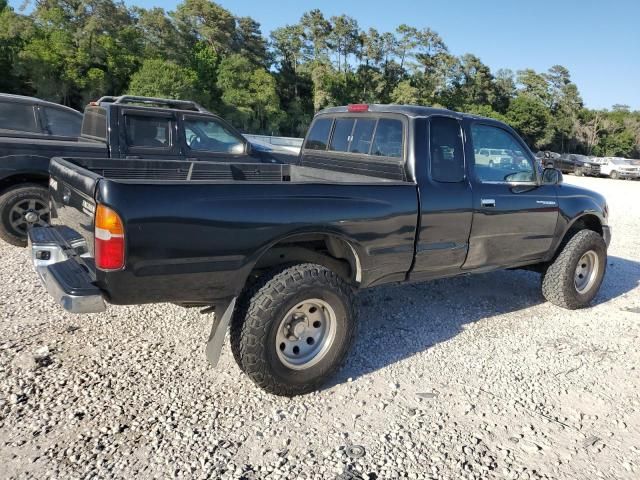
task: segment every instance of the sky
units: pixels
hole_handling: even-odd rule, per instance
[[[381,31],[391,31],[403,23],[419,28],[429,27],[439,33],[453,54],[474,53],[494,72],[500,68],[516,70],[527,68],[544,71],[557,63],[568,68],[581,93],[586,106],[590,108],[609,108],[615,104],[625,104],[636,110],[640,110],[640,0],[458,0],[454,1],[432,0],[411,1],[407,0],[216,0],[236,16],[251,16],[261,24],[263,34],[268,35],[270,31],[283,25],[296,23],[305,11],[318,8],[327,16],[346,14],[356,18],[362,30],[373,27]],[[172,11],[177,4],[178,0],[125,0],[126,4],[146,7],[159,6]],[[10,0],[11,5],[17,6],[22,0]]]

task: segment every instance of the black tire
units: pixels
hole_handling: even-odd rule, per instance
[[[42,226],[50,222],[49,201],[49,194],[46,188],[38,184],[24,183],[11,188],[3,193],[0,197],[0,239],[14,245],[23,247],[27,245],[27,231],[29,227],[33,225]],[[34,201],[38,209],[37,214],[38,218],[37,222],[30,223],[26,221],[20,224],[15,223],[20,220],[17,217],[16,209],[24,205],[28,205],[30,201]]]
[[[619,175],[617,171],[616,172],[615,170],[611,172],[609,176],[612,179],[619,179]]]
[[[574,173],[574,175],[579,177],[583,176],[583,172],[581,168],[580,167],[576,167],[573,173]]]
[[[269,393],[285,396],[295,396],[316,390],[330,378],[341,366],[354,339],[357,323],[357,313],[353,289],[341,278],[326,267],[314,264],[299,264],[280,267],[260,277],[239,299],[231,324],[231,346],[234,356],[241,370],[249,376],[254,383]],[[277,351],[276,336],[281,322],[292,308],[308,299],[320,299],[328,304],[335,313],[335,336],[318,362],[304,369],[292,369],[281,360]]]
[[[598,292],[605,274],[607,261],[607,249],[605,241],[599,233],[589,230],[579,230],[564,245],[555,259],[542,274],[542,294],[550,302],[558,306],[568,309],[577,309],[587,307]],[[582,292],[578,291],[575,275],[578,263],[585,254],[591,251],[597,255],[597,273],[595,273],[593,282],[589,288]]]

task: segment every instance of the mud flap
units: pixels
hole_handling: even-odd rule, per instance
[[[230,301],[223,302],[215,305],[215,317],[206,347],[206,357],[213,367],[217,366],[220,356],[224,340],[234,309],[237,297],[233,297]]]

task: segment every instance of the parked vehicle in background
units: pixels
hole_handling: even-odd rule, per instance
[[[241,369],[259,386],[274,394],[294,395],[316,390],[340,366],[356,334],[356,290],[394,282],[414,282],[498,269],[524,267],[542,273],[542,294],[552,303],[570,309],[586,307],[597,293],[605,273],[610,235],[606,202],[600,194],[562,183],[562,175],[557,169],[540,170],[533,155],[512,128],[496,120],[425,107],[392,105],[354,105],[325,109],[314,118],[296,165],[250,165],[161,159],[133,160],[82,158],[52,160],[50,188],[55,226],[29,230],[33,264],[49,292],[64,308],[77,313],[105,311],[105,299],[114,304],[172,302],[187,306],[215,306],[216,317],[206,349],[210,362],[216,364],[229,323],[232,352]],[[510,160],[489,166],[478,152],[495,150]]]
[[[601,174],[609,177],[613,179],[635,179],[640,178],[640,165],[634,165],[631,160],[617,157],[605,157],[605,163],[601,165],[600,170]]]
[[[557,167],[565,173],[572,173],[578,176],[584,175],[589,176],[600,176],[600,165],[597,163],[591,160],[591,158],[585,155],[575,154],[562,154],[556,162]]]
[[[0,93],[0,137],[18,137],[34,139],[41,138],[51,139],[74,140],[81,135],[82,114],[74,109],[54,103],[31,97]]]
[[[51,137],[40,133],[19,133],[9,136],[0,136],[0,238],[15,245],[27,245],[27,231],[31,226],[48,224],[50,217],[48,197],[49,161],[54,156],[94,158],[114,158],[124,160],[151,158],[162,160],[216,161],[250,163],[283,163],[296,161],[297,157],[288,153],[253,148],[247,139],[220,117],[205,110],[194,102],[129,96],[116,97],[104,97],[86,107],[79,137]],[[25,117],[19,125],[23,128],[28,127],[31,120],[34,131],[46,124],[42,118],[55,118],[49,112],[49,106],[35,106],[25,103],[19,103]],[[121,164],[115,162],[109,167],[117,170]],[[162,176],[164,171],[157,171],[155,175]],[[75,111],[74,118],[81,115]]]

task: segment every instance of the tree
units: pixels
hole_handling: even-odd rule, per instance
[[[512,101],[506,114],[506,118],[510,125],[516,129],[527,143],[532,147],[540,148],[549,141],[549,131],[548,127],[551,119],[548,109],[544,103],[538,98],[522,93]]]
[[[400,104],[407,104],[412,105],[419,104],[420,94],[418,88],[412,86],[410,80],[406,80],[400,82],[394,89],[391,95],[391,99],[393,103]]]
[[[320,60],[326,56],[328,45],[329,36],[331,32],[331,24],[319,9],[315,9],[303,14],[300,23],[304,30],[305,39],[310,43],[311,56],[315,60]]]
[[[248,59],[238,54],[232,54],[223,59],[220,64],[218,76],[218,86],[222,94],[221,98],[225,105],[227,115],[245,131],[268,133],[273,130],[278,128],[281,114],[275,80],[264,68],[253,66]]]
[[[190,47],[201,41],[208,45],[215,53],[220,54],[226,53],[232,50],[236,33],[236,20],[230,12],[219,5],[209,0],[184,0],[171,15],[186,45]]]
[[[239,17],[237,20],[237,27],[234,42],[234,51],[248,58],[254,65],[268,68],[271,63],[270,57],[267,51],[267,43],[261,32],[259,23],[250,17]]]
[[[359,32],[357,20],[345,15],[331,17],[332,27],[328,37],[337,54],[337,58],[338,72],[342,71],[343,64],[345,71],[348,67],[348,55],[356,53],[359,40]],[[344,56],[344,64],[340,60]]]
[[[127,92],[132,95],[179,99],[197,99],[198,95],[196,90],[197,80],[197,75],[193,70],[180,66],[170,60],[150,59],[144,62],[139,70],[131,77],[131,81]]]

